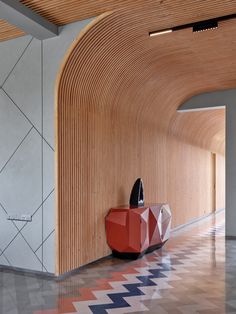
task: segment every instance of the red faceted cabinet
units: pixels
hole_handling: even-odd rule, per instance
[[[168,204],[157,204],[153,205],[149,205],[135,208],[129,207],[112,208],[106,217],[106,231],[108,244],[114,255],[122,257],[133,258],[137,258],[148,252],[161,247],[169,238],[171,222],[171,213]]]
[[[138,206],[130,205],[132,206],[123,206],[111,209],[105,219],[107,242],[112,251],[115,256],[126,258],[137,258],[148,252],[161,247],[169,239],[171,223],[171,212],[168,204],[152,204],[148,205],[140,204],[140,198],[138,201]],[[139,192],[138,199],[140,196]]]

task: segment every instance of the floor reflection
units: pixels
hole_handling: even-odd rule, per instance
[[[180,313],[187,314],[195,313],[210,314],[236,313],[236,241],[230,240],[225,241],[224,232],[224,211],[214,216],[181,230],[174,232],[171,239],[162,249],[146,255],[142,259],[134,261],[124,261],[113,258],[91,265],[83,269],[78,273],[60,282],[50,279],[40,279],[35,276],[25,276],[11,272],[0,272],[1,291],[0,296],[0,313],[9,314],[50,314],[67,313],[71,314],[80,313],[84,314],[89,313],[143,313],[176,314]]]
[[[227,239],[225,243],[225,260],[226,258],[225,267],[225,272],[226,292],[226,298],[225,311],[228,313],[236,313],[236,241],[234,240],[229,240]]]

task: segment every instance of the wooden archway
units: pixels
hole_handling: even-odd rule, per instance
[[[152,202],[169,202],[173,211],[173,224],[177,226],[211,211],[211,152],[224,155],[224,110],[179,114],[176,110],[181,102],[193,95],[206,91],[218,90],[235,87],[236,61],[236,43],[232,40],[236,29],[236,22],[224,22],[218,30],[192,34],[191,29],[153,38],[148,37],[150,25],[155,26],[155,17],[151,9],[144,7],[135,10],[118,11],[105,15],[93,23],[79,38],[68,54],[59,77],[57,92],[57,175],[58,209],[57,229],[58,239],[58,273],[62,273],[108,254],[109,250],[106,244],[104,225],[104,217],[110,207],[127,202],[131,186],[137,177],[142,177],[145,185],[146,200]]]

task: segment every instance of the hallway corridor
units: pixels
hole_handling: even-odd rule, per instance
[[[224,211],[173,233],[172,237],[162,250],[151,253],[136,261],[125,261],[110,258],[90,265],[64,280],[56,281],[52,278],[39,278],[34,275],[24,275],[17,273],[1,271],[1,283],[0,312],[6,314],[37,314],[80,313],[84,314],[91,313],[129,313],[190,314],[194,313],[211,314],[236,313],[236,294],[235,290],[236,264],[236,241],[228,240],[225,248],[224,227]]]

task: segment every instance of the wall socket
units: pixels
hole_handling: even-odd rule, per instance
[[[32,216],[27,214],[21,214],[23,215],[16,214],[12,214],[8,216],[7,220],[16,221],[20,221],[31,222],[32,220]]]

